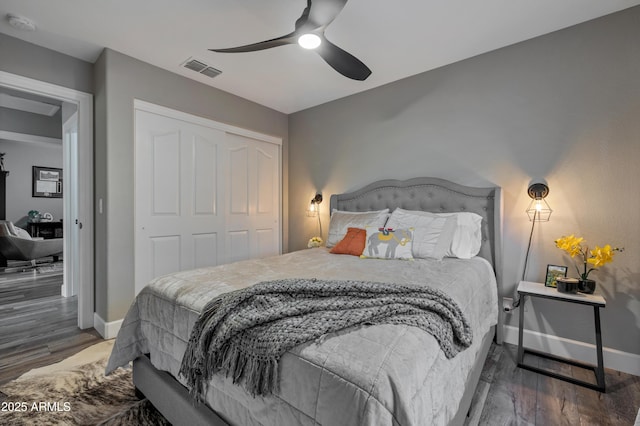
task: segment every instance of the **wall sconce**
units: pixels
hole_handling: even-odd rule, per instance
[[[528,193],[532,200],[526,211],[532,224],[527,247],[522,276],[522,280],[525,281],[529,255],[536,221],[537,222],[549,221],[552,211],[547,203],[545,199],[549,192],[549,187],[544,183],[532,183],[528,188]],[[514,308],[519,306],[520,300],[518,299],[513,305]]]
[[[313,217],[318,216],[319,210],[319,205],[323,200],[322,194],[321,193],[317,193],[313,199],[311,199],[307,213],[308,216]]]
[[[545,199],[549,192],[549,187],[543,183],[533,183],[528,188],[528,193],[532,200],[526,211],[530,221],[538,222],[549,221],[552,211]]]

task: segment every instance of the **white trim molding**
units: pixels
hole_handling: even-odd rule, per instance
[[[124,319],[110,322],[105,322],[96,312],[94,315],[94,327],[97,332],[105,339],[112,339],[116,337],[120,329]]]
[[[591,344],[538,332],[524,329],[523,338],[524,346],[528,348],[552,354],[558,356],[596,365],[596,348],[595,344]],[[621,351],[615,349],[604,347],[603,349],[604,367],[638,376],[640,376],[640,355]],[[518,346],[518,327],[514,326],[505,325],[504,342]]]
[[[223,123],[218,122],[211,119],[194,115],[137,99],[134,99],[134,110],[140,110],[156,114],[161,115],[191,123],[196,124],[255,139],[282,146],[282,138],[276,136],[268,135],[250,130]]]
[[[62,148],[62,139],[41,136],[14,132],[2,130],[0,130],[0,139],[10,141],[35,144],[46,147]]]

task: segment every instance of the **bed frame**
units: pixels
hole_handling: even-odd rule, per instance
[[[502,344],[503,317],[500,301],[500,294],[502,286],[502,208],[501,189],[496,187],[480,188],[463,186],[443,179],[423,177],[403,181],[395,180],[385,180],[373,183],[359,190],[343,194],[332,195],[330,203],[331,210],[354,211],[354,212],[398,208],[436,212],[455,212],[466,211],[476,213],[483,217],[482,226],[482,243],[479,255],[489,261],[493,266],[498,285],[498,324],[483,337],[481,351],[467,380],[464,394],[457,413],[451,424],[462,425],[471,407],[471,403],[492,341]],[[133,363],[133,381],[138,392],[144,394],[166,419],[175,425],[228,425],[225,420],[207,406],[202,404],[194,406],[186,388],[166,372],[156,370],[146,356],[137,358]]]

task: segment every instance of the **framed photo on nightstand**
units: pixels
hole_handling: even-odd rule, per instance
[[[568,267],[564,266],[556,265],[547,265],[545,284],[546,287],[552,287],[556,288],[557,284],[556,279],[559,277],[566,277]]]

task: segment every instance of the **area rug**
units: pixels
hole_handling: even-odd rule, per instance
[[[128,425],[170,425],[145,398],[141,400],[136,397],[131,378],[131,369],[120,368],[106,378],[104,371],[113,341],[107,341],[91,347],[57,364],[30,371],[19,378],[0,387],[0,424],[15,425]]]

